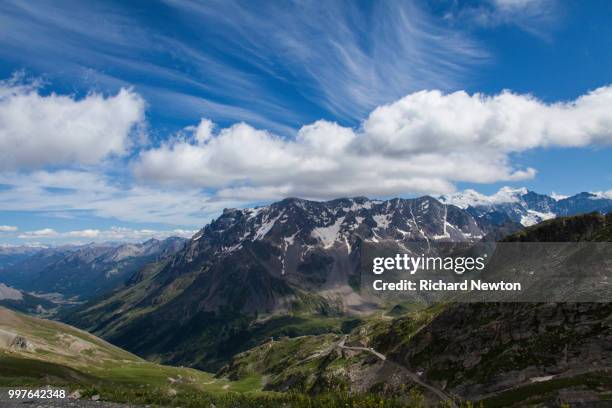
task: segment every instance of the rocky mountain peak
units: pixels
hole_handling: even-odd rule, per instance
[[[499,220],[505,218],[513,222],[517,222],[524,226],[534,225],[542,221],[560,216],[573,215],[595,211],[602,212],[608,212],[612,207],[612,200],[605,197],[591,193],[583,192],[570,197],[560,198],[554,198],[550,196],[530,191],[524,188],[517,188],[504,187],[494,194],[488,196],[472,190],[468,190],[440,197],[441,201],[449,204],[453,204],[465,209],[477,218],[486,218]]]

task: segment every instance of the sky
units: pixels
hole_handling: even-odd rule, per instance
[[[540,193],[569,195],[588,190],[612,196],[612,3],[608,1],[505,0],[357,1],[119,1],[0,1],[0,244],[50,244],[116,240],[136,240],[173,235],[190,236],[226,208],[261,205],[289,196],[320,200],[350,196],[381,198],[447,194],[470,188],[489,195],[505,186],[526,188]]]

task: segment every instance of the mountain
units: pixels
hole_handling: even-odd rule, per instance
[[[115,244],[111,243],[53,247],[32,249],[20,257],[15,257],[19,252],[17,248],[12,248],[12,257],[10,262],[6,261],[0,265],[0,281],[21,290],[31,292],[57,293],[67,298],[76,297],[80,299],[86,299],[103,294],[119,285],[146,264],[171,255],[181,249],[187,240],[182,238],[173,237],[163,240],[152,239],[142,243],[129,243]]]
[[[357,323],[347,335],[333,334],[274,339],[237,355],[218,374],[235,379],[258,374],[265,379],[264,390],[304,392],[314,394],[343,390],[381,394],[387,396],[406,395],[418,387],[432,405],[447,396],[457,401],[481,401],[485,407],[564,406],[610,407],[609,395],[612,391],[612,303],[449,303],[418,310],[397,306],[384,315],[373,315]],[[506,242],[612,242],[612,215],[592,214],[558,218],[525,229],[506,238]]]
[[[545,220],[557,217],[574,215],[593,212],[606,213],[612,211],[612,199],[596,194],[584,192],[570,197],[556,198],[530,191],[524,188],[516,189],[505,187],[492,196],[485,196],[473,190],[468,190],[454,194],[440,197],[441,201],[458,206],[465,209],[476,218],[500,219],[498,217],[506,217],[525,226],[533,225]]]
[[[545,221],[537,225],[532,226],[505,237],[503,241],[508,242],[612,242],[612,213],[602,214],[594,212],[588,214],[584,214],[580,216],[566,217]]]
[[[371,200],[364,198],[342,199],[320,202],[291,198],[263,207],[251,209],[229,209],[199,232],[175,256],[143,269],[131,278],[126,288],[67,317],[69,322],[94,332],[138,354],[177,364],[190,364],[207,369],[216,369],[237,352],[248,348],[276,332],[276,327],[292,327],[292,334],[308,334],[323,332],[342,326],[342,321],[320,324],[319,317],[343,319],[345,315],[369,313],[377,306],[360,296],[360,252],[363,243],[375,243],[390,240],[397,242],[419,242],[426,246],[432,242],[453,241],[471,242],[479,240],[495,228],[491,224],[477,222],[468,212],[451,205],[445,205],[430,196],[415,199]]]
[[[593,402],[612,390],[612,380],[608,371],[612,368],[612,303],[457,303],[451,304],[434,317],[430,323],[409,338],[404,336],[401,327],[391,328],[379,337],[381,342],[374,347],[389,354],[390,358],[406,367],[423,370],[423,377],[464,398],[488,401],[493,406],[503,401],[521,406],[530,398],[541,401],[544,394],[554,394],[557,390],[571,387]],[[507,237],[506,242],[612,242],[612,216],[593,213],[571,217],[564,217],[544,222]],[[579,401],[567,401],[572,406]]]
[[[377,311],[380,305],[377,301],[364,296],[360,290],[362,253],[369,246],[383,248],[391,244],[403,246],[419,244],[425,249],[437,242],[474,242],[516,231],[521,227],[508,213],[498,210],[468,206],[464,209],[427,196],[413,199],[372,200],[361,197],[320,202],[291,198],[263,207],[247,209],[226,209],[221,216],[203,228],[174,256],[147,266],[131,277],[124,289],[88,304],[66,317],[68,322],[93,332],[139,355],[175,364],[191,365],[215,371],[237,353],[248,349],[271,337],[319,334],[329,332],[342,333],[352,316],[363,316]],[[533,207],[532,195],[525,193],[524,201]]]
[[[43,246],[19,245],[0,245],[0,268],[6,267],[22,261],[42,250],[47,248]]]

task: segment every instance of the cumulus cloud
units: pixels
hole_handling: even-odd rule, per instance
[[[132,90],[123,88],[117,94],[108,96],[96,93],[90,93],[82,98],[52,93],[48,95],[41,94],[37,83],[24,83],[18,75],[10,80],[0,82],[0,170],[15,169],[35,169],[50,165],[82,163],[80,164],[95,164],[110,156],[120,156],[127,152],[133,139],[134,132],[144,120],[145,104],[144,100]]]
[[[547,104],[529,95],[521,95],[507,91],[491,96],[461,92],[446,94],[439,91],[422,91],[411,94],[393,103],[376,108],[357,130],[326,121],[319,121],[301,128],[295,138],[283,139],[269,132],[240,123],[214,133],[212,124],[205,120],[182,136],[142,153],[134,166],[135,175],[140,179],[168,185],[184,185],[196,188],[216,189],[215,199],[260,200],[296,196],[319,199],[356,195],[383,196],[410,193],[427,193],[442,194],[454,191],[455,182],[487,183],[531,179],[537,171],[532,168],[517,168],[511,163],[510,154],[543,147],[582,147],[592,145],[608,145],[612,143],[612,87],[603,87],[569,102]]]
[[[609,108],[612,102],[612,85],[597,89],[570,102],[546,104],[529,95],[521,95],[506,91],[494,96],[479,94],[468,95],[465,91],[446,94],[436,91],[423,91],[408,96],[395,103],[377,108],[364,124],[365,131],[377,148],[396,152],[443,151],[447,152],[481,148],[503,153],[524,151],[538,147],[560,146],[565,147],[581,147],[593,144],[612,144],[612,114]]]
[[[0,232],[14,232],[18,230],[18,227],[14,226],[4,225],[0,225]]]

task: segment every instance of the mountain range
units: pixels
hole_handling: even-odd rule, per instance
[[[69,322],[93,332],[137,354],[175,364],[187,364],[210,370],[218,369],[231,355],[249,348],[271,335],[319,333],[345,324],[348,316],[360,316],[377,311],[380,305],[360,293],[360,262],[364,244],[375,245],[420,243],[425,246],[440,242],[475,242],[499,237],[523,228],[512,211],[537,211],[543,209],[539,194],[520,192],[512,196],[511,201],[461,207],[427,196],[411,199],[372,200],[361,197],[320,202],[291,198],[266,206],[247,209],[226,209],[221,216],[204,227],[177,254],[144,268],[130,279],[126,287],[67,316]],[[611,207],[612,200],[582,194],[562,202],[562,209],[575,202],[577,213],[593,202],[602,213]],[[338,319],[321,323],[318,317]],[[548,203],[558,202],[549,197]]]
[[[243,381],[257,377],[266,390],[306,392],[313,395],[330,391],[402,395],[416,385],[430,402],[448,398],[493,401],[493,407],[518,396],[512,393],[520,387],[520,398],[567,387],[567,381],[605,393],[611,386],[603,372],[608,369],[610,335],[609,304],[450,304],[425,308],[410,304],[385,304],[368,297],[361,290],[361,266],[365,248],[420,244],[424,249],[442,242],[473,243],[490,240],[521,241],[610,241],[610,211],[612,200],[585,192],[562,200],[522,190],[505,190],[503,196],[485,200],[472,194],[408,199],[375,200],[359,197],[320,202],[290,198],[266,206],[244,209],[227,209],[186,242],[170,241],[174,245],[144,243],[135,250],[128,247],[67,249],[63,257],[47,249],[5,265],[3,270],[17,272],[16,265],[40,265],[38,259],[52,259],[45,269],[30,268],[43,277],[64,276],[69,280],[48,281],[70,296],[73,286],[58,283],[95,273],[98,280],[109,278],[105,272],[128,259],[136,258],[115,285],[99,297],[89,295],[85,304],[60,312],[59,318],[146,359],[218,372],[219,377]],[[63,269],[75,259],[83,263],[85,274],[78,275],[79,266]],[[18,297],[13,288],[3,287],[6,296]],[[565,217],[587,211],[592,213],[571,218]],[[551,217],[533,226],[524,225]]]
[[[122,285],[125,281],[146,264],[170,256],[182,248],[187,240],[177,237],[173,237],[163,240],[152,239],[141,243],[95,243],[83,245],[72,245],[53,247],[0,247],[0,281],[21,293],[21,301],[13,296],[13,303],[3,305],[21,310],[36,310],[38,304],[45,310],[63,303],[72,303],[100,296]]]
[[[592,212],[599,212],[606,213],[612,211],[612,200],[601,194],[584,192],[568,197],[550,196],[533,192],[523,188],[516,189],[505,187],[492,196],[485,196],[473,190],[468,190],[454,194],[440,197],[441,201],[465,209],[476,218],[486,217],[492,219],[499,219],[506,216],[513,221],[525,226],[533,225],[545,220],[561,216],[568,216]]]

